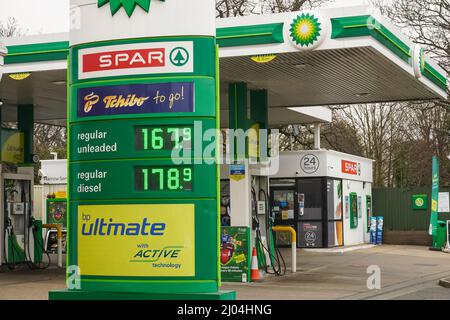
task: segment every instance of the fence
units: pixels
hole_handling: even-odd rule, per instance
[[[412,189],[402,188],[378,188],[373,189],[373,213],[377,216],[384,216],[384,243],[390,244],[413,245],[423,245],[430,246],[432,241],[431,236],[428,235],[431,211],[431,187],[429,188],[416,188]],[[412,195],[423,194],[428,195],[428,208],[425,210],[413,210],[412,201]],[[450,220],[450,213],[439,213],[439,220]],[[439,188],[441,192],[450,192],[450,187]]]

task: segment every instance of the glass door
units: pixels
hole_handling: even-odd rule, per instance
[[[298,246],[304,248],[319,248],[324,247],[324,235],[323,210],[325,202],[323,188],[323,178],[314,178],[312,179],[298,179],[297,188],[298,192],[297,196],[298,210],[298,219],[297,226]]]
[[[290,226],[296,229],[297,219],[295,199],[295,187],[271,187],[271,212],[274,219],[274,225]],[[276,234],[277,244],[280,246],[291,246],[290,233],[281,233],[277,232]]]

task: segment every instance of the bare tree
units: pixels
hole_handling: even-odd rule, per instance
[[[14,18],[10,17],[6,22],[1,22],[0,20],[0,38],[13,37],[18,36],[22,34],[22,31],[18,24],[17,20]]]
[[[361,149],[360,155],[375,160],[374,167],[374,184],[377,186],[393,186],[394,182],[394,171],[393,167],[394,159],[394,151],[396,142],[402,139],[405,120],[405,107],[401,104],[395,103],[385,104],[382,103],[378,104],[370,104],[341,107],[335,110],[334,115],[335,121],[349,128],[356,134],[351,138],[351,143],[358,145]]]
[[[67,154],[66,146],[67,140],[66,128],[58,126],[43,124],[36,123],[34,127],[34,149],[36,154],[38,154],[41,159],[47,159],[51,157],[51,152],[55,152],[58,154],[58,158],[66,158]]]
[[[450,0],[398,0],[390,2],[386,2],[386,0],[378,0],[378,4],[383,14],[385,14],[398,25],[403,28],[416,43],[423,45],[425,49],[428,53],[439,61],[440,66],[450,73]]]
[[[412,184],[421,185],[426,185],[430,183],[429,172],[431,172],[431,156],[435,155],[439,158],[441,167],[441,179],[444,184],[450,185],[450,164],[447,158],[450,154],[450,101],[441,100],[433,103],[411,103],[407,104],[409,114],[413,115],[410,123],[411,131],[414,136],[410,136],[411,143],[410,147],[413,151],[414,161],[410,161],[408,174]],[[404,30],[416,43],[421,44],[429,55],[438,61],[439,65],[448,73],[450,73],[450,0],[398,0],[391,2],[384,0],[378,0],[377,3],[380,9],[385,14]]]
[[[330,0],[216,0],[216,6],[217,16],[223,18],[237,16],[243,16],[253,14],[275,13],[297,11],[306,8],[314,8]]]

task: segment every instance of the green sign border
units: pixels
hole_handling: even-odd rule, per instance
[[[187,81],[193,81],[200,86],[196,88],[196,108],[194,113],[184,114],[173,114],[173,118],[178,116],[179,124],[184,124],[187,118],[216,120],[216,129],[220,128],[220,115],[219,60],[218,47],[213,37],[165,37],[167,38],[133,39],[104,42],[77,46],[70,49],[69,65],[68,84],[68,127],[74,123],[79,122],[87,123],[90,121],[146,118],[151,119],[163,118],[170,119],[167,114],[151,116],[147,115],[115,118],[99,117],[86,118],[80,121],[76,117],[76,110],[71,110],[77,103],[76,90],[82,86],[92,86],[134,83],[155,83]],[[169,278],[154,278],[106,277],[101,275],[94,277],[81,276],[81,290],[127,292],[165,292],[169,293],[196,292],[216,292],[220,286],[220,262],[219,258],[220,224],[220,205],[218,199],[221,189],[217,186],[220,182],[220,166],[216,164],[210,167],[216,170],[211,180],[215,178],[217,183],[210,191],[215,194],[213,198],[196,199],[152,199],[141,200],[137,199],[98,201],[71,201],[68,211],[69,219],[69,230],[76,230],[77,211],[75,206],[82,204],[173,204],[185,204],[192,203],[197,204],[196,209],[196,276],[192,278],[175,277]],[[78,50],[82,48],[89,48],[109,45],[130,44],[146,42],[160,42],[194,40],[194,73],[146,76],[130,76],[90,79],[79,81],[77,77]],[[68,265],[76,265],[76,253],[70,247],[76,248],[76,233],[70,232],[68,240]],[[203,247],[207,248],[204,255],[200,253]],[[71,174],[69,171],[68,180],[69,186],[71,181]],[[198,215],[198,210],[208,207]],[[216,146],[220,146],[220,141],[216,141]],[[69,160],[70,156],[71,145],[69,146]],[[71,200],[71,193],[70,189],[68,195]],[[215,154],[217,161],[220,155]],[[70,142],[70,131],[68,137]]]

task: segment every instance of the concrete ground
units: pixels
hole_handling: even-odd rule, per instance
[[[242,284],[238,283],[224,283],[222,290],[236,290],[238,299],[243,300],[249,300],[253,299],[266,300],[289,299],[293,300],[326,299],[441,299],[450,300],[450,289],[439,286],[438,281],[443,278],[450,278],[450,254],[430,251],[425,247],[403,246],[383,246],[339,253],[329,252],[325,253],[309,252],[298,250],[297,274],[288,273],[283,277],[268,277],[261,283]],[[64,271],[51,266],[49,270],[37,271],[24,270],[9,271],[3,268],[0,272],[0,299],[47,299],[48,291],[61,289],[65,288],[65,278]],[[381,273],[381,290],[368,290],[366,283],[369,276],[367,268],[374,265],[380,267]],[[289,258],[289,250],[283,250],[283,256]]]
[[[441,252],[429,251],[427,247],[405,246],[391,246],[385,245],[376,247],[340,253],[320,253],[298,250],[297,257],[297,273],[293,274],[288,271],[287,276],[266,278],[263,283],[240,284],[227,283],[223,286],[223,290],[236,290],[238,299],[244,300],[257,298],[273,300],[282,299],[292,300],[327,299],[350,300],[361,299],[381,299],[385,300],[400,299],[416,299],[420,300],[433,299],[439,299],[450,300],[450,289],[439,286],[439,279],[450,277],[450,255]],[[379,266],[381,273],[381,290],[368,290],[367,285],[367,280],[370,275],[366,273],[369,266]],[[283,257],[289,257],[289,251],[283,251]],[[286,264],[290,266],[290,260]]]

